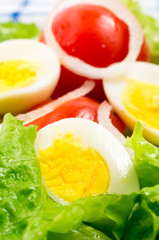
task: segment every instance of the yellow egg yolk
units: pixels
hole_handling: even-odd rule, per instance
[[[8,61],[0,62],[0,93],[3,93],[11,91],[15,89],[16,89],[28,86],[29,85],[36,81],[36,72],[38,67],[37,63],[29,61],[23,60],[10,60]]]
[[[61,136],[54,140],[53,146],[51,146],[45,150],[40,150],[40,154],[39,156],[42,174],[42,176],[46,185],[52,193],[66,201],[70,202],[83,197],[87,196],[91,196],[99,194],[106,192],[109,186],[110,180],[110,175],[108,167],[106,163],[102,157],[93,149],[82,143],[81,139],[75,136],[71,133],[67,133],[63,136]]]
[[[154,85],[147,83],[142,82],[135,80],[129,80],[128,79],[127,84],[122,93],[122,102],[127,111],[132,115],[138,120],[146,126],[149,127],[159,130],[159,85]]]

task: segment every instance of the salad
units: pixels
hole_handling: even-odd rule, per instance
[[[159,110],[159,86],[158,82],[159,70],[159,22],[151,17],[144,14],[143,10],[137,2],[132,0],[65,0],[60,2],[47,18],[45,27],[41,30],[34,24],[27,24],[16,22],[0,23],[0,113],[3,118],[0,133],[0,239],[9,240],[59,240],[110,240],[151,240],[159,239]]]

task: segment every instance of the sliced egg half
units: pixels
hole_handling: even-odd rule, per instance
[[[106,129],[100,125],[87,119],[73,118],[64,119],[46,126],[39,131],[35,143],[35,147],[37,154],[37,156],[40,162],[43,180],[48,190],[49,196],[55,200],[64,204],[86,196],[93,196],[107,192],[113,192],[121,194],[135,192],[139,192],[139,186],[136,172],[127,152],[120,142]]]
[[[153,64],[141,62],[136,62],[133,66],[130,72],[125,76],[110,81],[105,79],[103,82],[105,92],[108,99],[113,106],[114,109],[126,124],[128,126],[133,130],[136,123],[138,121],[143,125],[144,129],[144,135],[148,140],[154,144],[159,145],[159,66]]]
[[[52,49],[45,45],[39,42],[32,40],[18,39],[16,40],[9,40],[4,42],[0,44],[0,109],[0,114],[3,114],[7,112],[11,112],[15,114],[26,111],[30,108],[39,103],[47,99],[51,94],[56,86],[59,78],[60,70],[60,66],[59,61],[56,55]]]

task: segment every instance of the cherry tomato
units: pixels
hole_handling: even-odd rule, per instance
[[[65,9],[56,15],[52,25],[52,30],[54,34],[56,39],[60,45],[69,55],[77,57],[89,64],[98,67],[105,67],[109,65],[114,62],[122,61],[127,54],[128,50],[129,35],[128,26],[107,9],[96,5],[84,4],[79,4],[66,9]],[[57,86],[55,90],[52,95],[54,99],[82,85],[86,78],[78,75],[70,71],[63,66],[61,68],[61,75]],[[94,89],[88,96],[96,100],[101,102],[105,99],[105,95],[102,84],[102,80],[95,80],[96,85]],[[150,56],[150,52],[146,43],[146,40],[144,42],[139,55],[138,60],[143,61],[149,61]],[[40,39],[40,41],[45,43],[45,38],[43,33]]]
[[[139,55],[137,59],[137,61],[141,61],[150,62],[151,54],[150,49],[147,43],[145,37],[140,51]]]
[[[79,87],[87,80],[88,80],[87,78],[80,76],[70,71],[63,66],[61,64],[61,72],[59,80],[57,85],[52,95],[52,98],[55,99]],[[95,81],[96,86],[95,87],[87,96],[92,98],[100,102],[103,102],[101,101],[105,100],[105,95],[103,87],[102,80],[98,80],[88,79],[94,81]],[[43,32],[40,37],[39,41],[44,43],[46,44],[45,38]]]
[[[60,45],[69,55],[80,58],[80,59],[89,64],[96,67],[106,67],[115,62],[119,62],[123,60],[126,56],[128,52],[129,34],[128,26],[121,20],[117,17],[109,10],[103,7],[95,5],[87,4],[78,4],[60,11],[55,17],[52,26],[52,30],[57,41]]]
[[[41,42],[46,44],[44,33],[42,32],[40,37],[39,40]]]
[[[46,115],[28,124],[30,125],[34,125],[38,126],[38,130],[47,125],[54,122],[65,118],[76,117],[83,118],[91,120],[95,122],[98,122],[97,118],[97,114],[98,110],[100,104],[96,101],[92,99],[85,97],[82,97],[75,99],[68,102],[62,105],[53,111]],[[110,113],[110,118],[115,127],[117,127],[119,131],[121,131],[123,133],[125,129],[125,125],[124,124],[114,113]]]
[[[52,95],[52,98],[55,99],[79,87],[87,80],[88,80],[87,78],[80,76],[70,71],[63,66],[61,64],[61,72],[59,80],[57,85]],[[98,79],[99,80],[88,79],[95,82],[95,87],[87,96],[96,100],[97,101],[101,102],[106,99],[105,94],[103,87],[102,80]],[[43,33],[42,33],[40,37],[39,41],[45,43],[46,45],[45,37]]]
[[[61,73],[60,78],[56,87],[52,95],[52,98],[55,99],[79,87],[87,80],[88,80],[87,78],[79,76],[80,75],[75,74],[67,69],[65,67],[61,66]],[[87,96],[92,98],[100,102],[106,99],[105,94],[103,88],[102,80],[91,80],[95,82],[95,87]]]
[[[111,112],[109,118],[110,118],[113,125],[122,133],[124,133],[125,129],[126,128],[124,123],[115,113]]]

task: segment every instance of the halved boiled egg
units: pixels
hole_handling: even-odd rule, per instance
[[[105,92],[108,98],[114,109],[126,124],[128,126],[133,130],[134,127],[137,121],[140,121],[144,128],[144,136],[151,142],[159,146],[159,66],[153,64],[141,62],[136,62],[129,73],[123,77],[114,79],[114,81],[110,81],[106,78],[103,82]]]
[[[86,196],[95,196],[95,195],[107,192],[125,193],[136,192],[140,191],[136,172],[127,152],[120,142],[106,129],[100,125],[87,119],[73,118],[65,119],[46,126],[39,131],[35,143],[35,147],[39,161],[41,166],[42,176],[50,197],[64,204]]]
[[[52,49],[45,45],[36,41],[32,40],[16,39],[18,40],[9,40],[4,42],[0,44],[0,109],[0,114],[3,114],[7,112],[11,112],[15,114],[26,111],[35,105],[47,99],[51,94],[56,86],[59,78],[60,70],[60,66],[59,61],[56,55]]]

